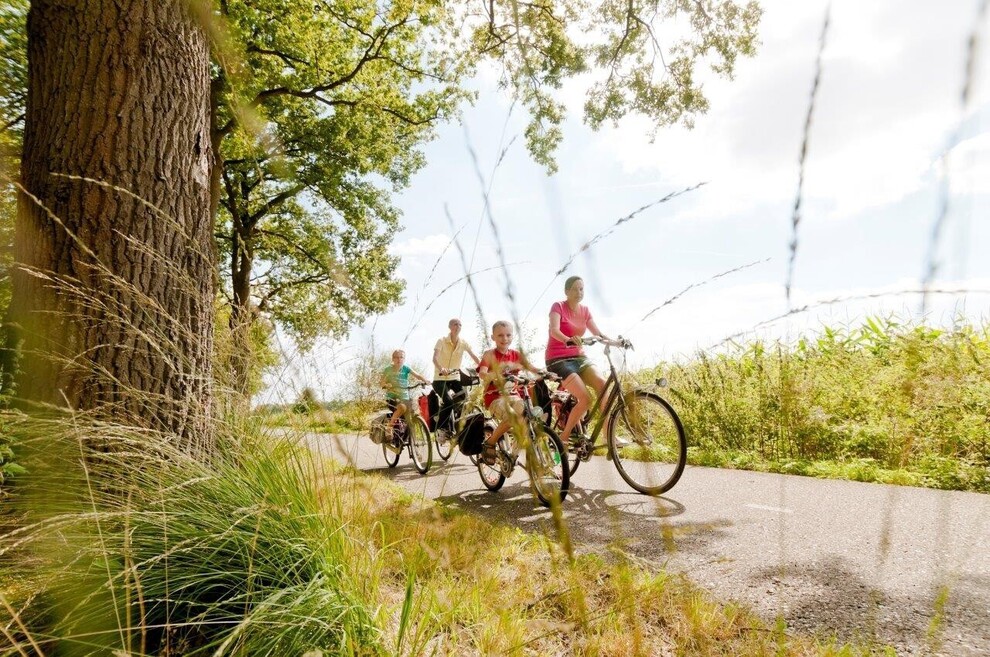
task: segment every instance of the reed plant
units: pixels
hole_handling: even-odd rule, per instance
[[[689,436],[689,460],[696,464],[757,469],[964,490],[990,492],[990,325],[959,322],[947,330],[890,318],[871,318],[856,328],[826,327],[814,337],[804,337],[793,343],[757,341],[735,345],[718,354],[700,353],[688,362],[662,365],[639,374],[642,381],[652,380],[661,372],[670,377],[671,395]]]

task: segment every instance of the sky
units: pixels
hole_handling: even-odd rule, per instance
[[[495,319],[518,320],[516,336],[541,364],[550,305],[563,297],[564,278],[580,274],[586,283],[585,303],[606,335],[624,335],[636,345],[626,364],[641,368],[756,338],[791,340],[826,326],[856,326],[869,314],[914,321],[922,318],[920,290],[931,261],[938,263],[933,289],[966,293],[930,295],[924,318],[945,325],[960,315],[981,322],[990,304],[990,203],[990,31],[987,18],[977,22],[980,0],[951,0],[941,3],[906,0],[833,0],[808,138],[790,301],[786,295],[800,159],[827,3],[765,0],[758,55],[738,61],[733,81],[712,77],[703,86],[712,107],[689,128],[663,127],[651,141],[649,124],[635,116],[593,132],[580,119],[587,79],[570,82],[560,92],[570,112],[557,158],[559,171],[551,177],[527,155],[522,134],[528,118],[498,86],[495,71],[482,71],[476,79],[480,99],[424,149],[428,164],[396,198],[404,218],[391,250],[402,259],[397,274],[406,281],[405,300],[392,311],[355,328],[347,340],[322,342],[309,354],[299,355],[284,337],[278,340],[286,362],[269,376],[260,402],[294,401],[305,386],[325,400],[339,396],[358,358],[403,348],[409,364],[430,379],[433,346],[453,316],[464,320],[463,336],[479,350]],[[967,43],[977,35],[974,64],[967,77]],[[469,270],[478,301],[463,280]],[[971,82],[968,103],[962,101],[965,80]],[[812,309],[779,318],[806,305]],[[932,237],[941,216],[939,239]]]

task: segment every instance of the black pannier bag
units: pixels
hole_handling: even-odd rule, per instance
[[[482,452],[485,435],[485,418],[483,413],[479,412],[475,412],[465,417],[463,425],[458,434],[458,441],[460,450],[464,455],[471,456],[479,454]]]
[[[428,400],[427,398],[429,416],[428,423],[431,429],[432,430],[436,430],[440,404],[439,396],[435,390],[431,390],[428,395]]]
[[[543,412],[546,423],[550,425],[552,408],[551,393],[545,381],[541,379],[535,382],[533,389],[533,397],[534,405],[540,408]]]
[[[480,379],[477,374],[477,370],[473,368],[466,370],[463,369],[459,370],[459,375],[460,383],[464,386],[472,386],[480,383]]]

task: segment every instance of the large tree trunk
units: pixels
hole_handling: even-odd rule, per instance
[[[34,0],[29,15],[29,87],[21,181],[29,194],[20,197],[16,231],[12,317],[18,328],[21,358],[15,393],[25,402],[90,411],[122,421],[174,433],[192,449],[209,449],[210,433],[215,256],[212,243],[209,49],[204,29],[190,14],[188,0]]]

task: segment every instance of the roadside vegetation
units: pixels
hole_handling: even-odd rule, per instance
[[[310,450],[242,426],[221,441],[225,448],[208,464],[185,455],[159,436],[105,424],[47,423],[7,417],[25,440],[21,448],[32,475],[15,488],[0,541],[0,654],[241,655],[538,655],[892,655],[881,646],[854,647],[792,634],[781,624],[768,626],[741,607],[717,603],[681,577],[647,569],[626,556],[618,543],[609,555],[567,555],[556,541],[487,522],[409,495],[387,481],[314,456]]]
[[[948,330],[886,318],[871,318],[857,328],[825,327],[815,338],[803,338],[792,344],[758,341],[732,347],[718,355],[700,354],[685,364],[663,364],[638,376],[644,383],[662,375],[669,377],[670,395],[689,435],[689,462],[694,464],[971,491],[990,492],[990,324],[975,325],[961,321]]]
[[[669,380],[666,392],[685,425],[689,444],[689,464],[956,490],[990,492],[990,325],[960,322],[948,330],[901,322],[893,318],[871,318],[858,328],[827,327],[814,337],[805,337],[792,344],[759,341],[736,345],[717,355],[700,353],[687,362],[662,365],[636,373],[637,381],[648,386],[661,376]],[[265,424],[328,433],[363,433],[370,415],[382,405],[376,389],[367,386],[349,399],[320,403],[305,389],[295,404],[259,409],[258,416]]]

